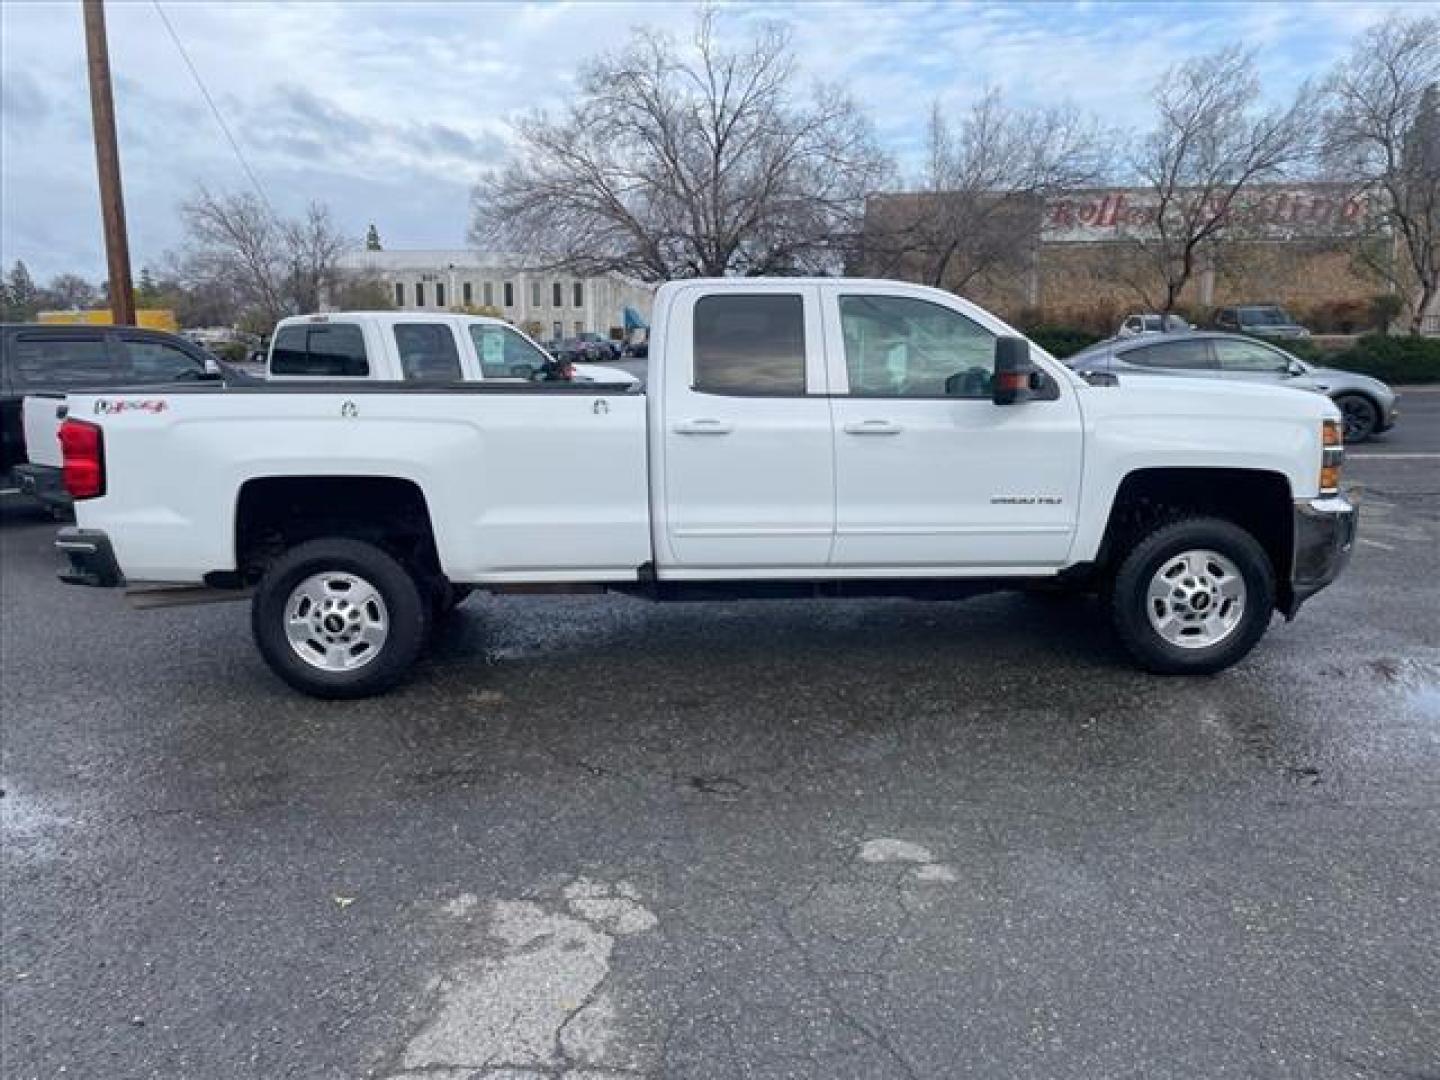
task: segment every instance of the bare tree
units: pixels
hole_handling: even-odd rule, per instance
[[[587,273],[616,270],[648,280],[701,275],[784,273],[838,268],[847,246],[854,240],[866,192],[876,187],[890,168],[861,112],[844,92],[823,86],[804,99],[797,94],[788,31],[766,25],[747,46],[732,51],[718,41],[715,12],[700,14],[691,50],[658,32],[638,29],[626,48],[593,61],[582,73],[577,98],[557,118],[538,112],[516,126],[517,154],[508,166],[481,179],[475,190],[472,243],[533,253],[541,261]]]
[[[310,202],[302,219],[283,223],[280,230],[285,257],[288,263],[284,292],[290,306],[300,312],[311,312],[319,310],[323,298],[329,294],[338,282],[338,259],[352,243],[334,225],[327,207],[317,202]]]
[[[250,309],[260,323],[272,323],[288,315],[318,310],[323,293],[335,280],[338,257],[351,243],[335,228],[327,208],[312,202],[300,220],[281,220],[266,204],[252,194],[215,194],[203,188],[181,208],[188,240],[183,273],[189,287],[214,295],[229,293],[241,310]]]
[[[1427,317],[1435,312],[1440,294],[1440,16],[1387,20],[1369,29],[1356,44],[1349,58],[1338,65],[1325,87],[1327,107],[1323,147],[1327,165],[1358,190],[1380,194],[1378,221],[1403,250],[1404,264],[1393,258],[1373,259],[1372,263],[1401,293],[1411,293],[1409,331],[1419,333]]]
[[[946,118],[938,101],[933,104],[927,130],[926,167],[917,191],[874,199],[867,225],[864,263],[875,273],[892,273],[902,262],[932,285],[962,290],[972,280],[998,268],[1011,268],[1026,256],[1023,245],[1016,244],[1015,236],[1033,230],[1044,199],[1060,191],[1096,183],[1106,175],[1108,137],[1095,120],[1068,106],[1023,110],[1007,107],[999,91],[991,88],[954,122]]]
[[[64,273],[53,277],[43,293],[44,304],[59,310],[84,310],[94,305],[99,297],[99,292],[94,285],[74,273]]]
[[[1252,53],[1235,46],[1176,64],[1159,83],[1154,93],[1158,122],[1135,156],[1132,166],[1148,191],[1146,205],[1138,207],[1127,234],[1134,258],[1116,261],[1139,272],[1131,282],[1148,303],[1167,313],[1174,309],[1184,288],[1203,263],[1217,259],[1223,240],[1241,238],[1246,230],[1238,211],[1245,196],[1256,184],[1282,178],[1307,160],[1314,147],[1314,94],[1307,83],[1287,105],[1263,111],[1257,108],[1260,90]]]

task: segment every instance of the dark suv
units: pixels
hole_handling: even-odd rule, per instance
[[[126,387],[151,387],[220,377],[221,365],[200,347],[176,335],[141,328],[87,325],[34,324],[0,324],[0,493],[24,492],[54,509],[68,505],[57,467],[32,464],[26,447],[22,403],[27,395],[63,395],[68,392]]]

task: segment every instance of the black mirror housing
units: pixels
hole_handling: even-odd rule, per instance
[[[1003,336],[996,338],[994,360],[994,376],[992,384],[992,399],[995,405],[1010,405],[1028,396],[1033,384],[1034,369],[1030,357],[1030,347],[1027,339],[1016,336]]]

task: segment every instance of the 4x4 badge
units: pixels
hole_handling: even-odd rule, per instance
[[[342,418],[354,418],[358,416],[358,409],[354,401],[350,400],[346,400],[341,407],[340,414]]]

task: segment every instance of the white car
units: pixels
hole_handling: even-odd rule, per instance
[[[1194,326],[1174,313],[1165,315],[1147,312],[1128,315],[1122,322],[1116,333],[1116,338],[1125,338],[1150,334],[1191,331]]]
[[[483,325],[467,328],[464,347],[437,334],[414,381],[309,376],[309,382],[72,395],[60,438],[78,525],[58,535],[74,584],[190,586],[197,598],[252,597],[252,633],[271,670],[298,690],[328,698],[380,693],[406,676],[437,618],[468,591],[616,591],[657,600],[787,595],[959,597],[1001,588],[1070,587],[1101,590],[1120,640],[1144,669],[1167,674],[1211,674],[1243,658],[1280,612],[1288,617],[1340,572],[1354,543],[1356,512],[1340,492],[1340,413],[1327,397],[1268,386],[1175,378],[1080,377],[979,307],[943,291],[885,280],[761,279],[687,280],[659,288],[649,383],[450,381],[455,364],[508,362]],[[327,336],[335,322],[310,321],[304,352],[352,363],[409,352],[398,314],[350,330],[354,348]]]

